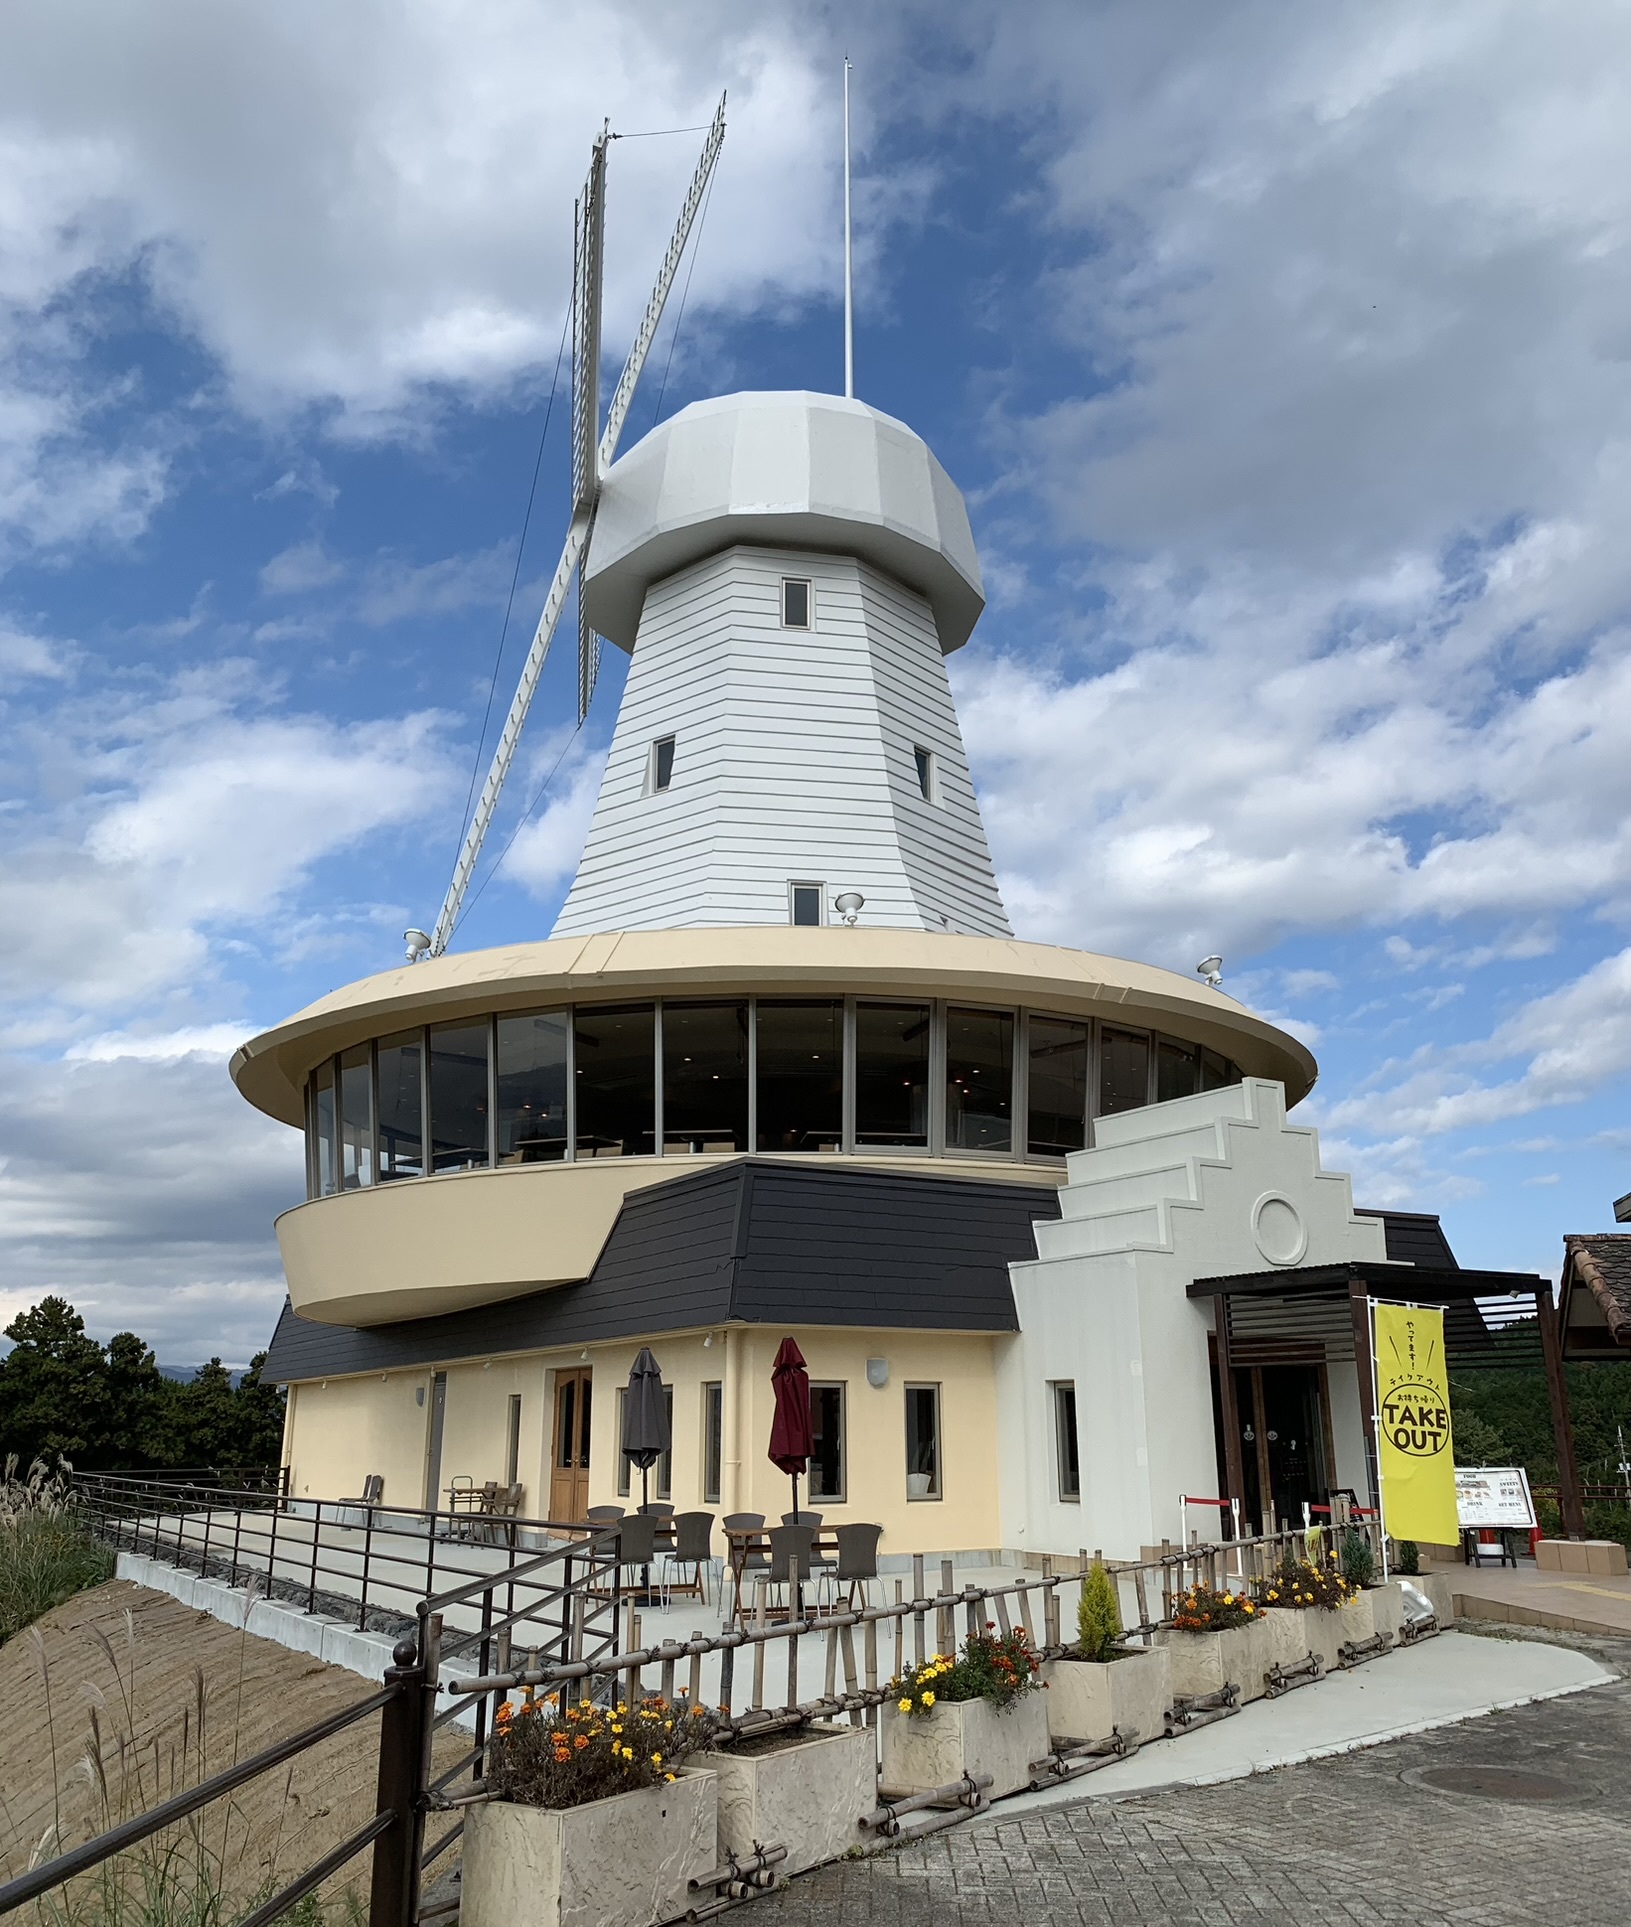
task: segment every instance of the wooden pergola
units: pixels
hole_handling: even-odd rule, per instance
[[[1557,1455],[1559,1500],[1564,1533],[1583,1538],[1585,1529],[1559,1327],[1551,1281],[1539,1275],[1366,1261],[1349,1262],[1200,1279],[1188,1286],[1188,1297],[1215,1300],[1216,1358],[1228,1499],[1246,1502],[1247,1491],[1234,1372],[1238,1351],[1245,1350],[1254,1362],[1272,1362],[1273,1332],[1264,1337],[1263,1310],[1280,1302],[1325,1312],[1315,1323],[1330,1329],[1340,1306],[1351,1330],[1371,1504],[1378,1490],[1375,1437],[1374,1362],[1367,1300],[1372,1298],[1444,1308],[1449,1370],[1524,1369],[1544,1364]],[[1504,1325],[1490,1326],[1477,1300],[1503,1300]],[[1532,1305],[1537,1329],[1535,1337],[1514,1327],[1527,1321],[1526,1299]],[[1256,1326],[1255,1336],[1237,1347],[1236,1336],[1243,1322]],[[1307,1345],[1291,1348],[1299,1362],[1307,1356]]]

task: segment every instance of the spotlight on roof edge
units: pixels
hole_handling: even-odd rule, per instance
[[[410,963],[417,962],[429,949],[431,940],[428,934],[416,928],[410,928],[403,933],[406,949],[406,960]]]
[[[864,906],[865,898],[859,892],[849,891],[836,897],[835,906],[847,925],[853,927],[860,911]]]
[[[1198,974],[1202,975],[1207,984],[1214,989],[1221,988],[1223,959],[1214,953],[1202,959],[1195,967]]]

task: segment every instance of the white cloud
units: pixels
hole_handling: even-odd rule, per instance
[[[271,711],[255,699],[254,680],[220,664],[211,673],[177,675],[145,702],[70,692],[30,723],[26,745],[41,757],[45,798],[0,820],[0,919],[9,935],[0,952],[0,995],[8,999],[12,1040],[80,1042],[86,1016],[147,1017],[155,999],[208,1000],[218,986],[227,936],[275,942],[316,863],[436,816],[450,806],[458,779],[434,713],[350,724]],[[198,1021],[191,1008],[148,1022],[130,1035],[187,1033]]]
[[[1554,1106],[1577,1103],[1611,1083],[1631,1076],[1631,948],[1604,959],[1562,988],[1531,1000],[1477,1043],[1422,1051],[1394,1082],[1387,1082],[1388,1066],[1377,1076],[1377,1086],[1333,1103],[1326,1115],[1337,1128],[1400,1132],[1424,1136],[1489,1125]],[[1517,1075],[1496,1081],[1481,1080],[1474,1066],[1507,1063],[1526,1060]]]
[[[224,1062],[253,1032],[247,1025],[220,1023],[165,1031],[108,1031],[74,1042],[65,1053],[65,1061],[104,1063],[125,1060],[152,1063],[172,1063],[189,1056]]]
[[[304,1195],[299,1134],[270,1122],[241,1101],[219,1060],[195,1054],[145,1061],[125,1054],[50,1066],[14,1056],[0,1061],[8,1101],[0,1110],[0,1325],[50,1291],[67,1296],[99,1338],[126,1327],[142,1333],[165,1363],[195,1363],[213,1350],[240,1364],[267,1344],[285,1291],[271,1227],[274,1216]]]
[[[270,559],[259,572],[259,583],[264,594],[281,596],[306,593],[333,583],[344,574],[343,565],[327,553],[321,541],[313,539],[292,545]]]
[[[575,873],[594,810],[608,747],[586,748],[580,738],[567,752],[551,783],[544,809],[518,831],[502,863],[502,875],[519,883],[537,898],[551,899]],[[514,781],[516,792],[531,799],[562,752],[560,737],[546,742],[533,754],[527,778]]]
[[[131,13],[66,0],[13,18],[0,83],[0,126],[9,123],[22,182],[12,206],[20,258],[13,278],[36,304],[88,269],[140,257],[163,302],[224,366],[241,400],[255,408],[339,401],[353,430],[397,422],[404,402],[436,385],[480,393],[552,359],[572,263],[569,210],[603,114],[627,132],[708,121],[722,85],[731,89],[730,133],[695,298],[740,308],[832,286],[835,261],[836,76],[823,51],[821,73],[785,9],[707,2],[670,17],[618,0],[575,12],[504,0],[477,10],[365,0],[341,10],[307,5],[224,14],[207,0],[171,0]],[[631,334],[671,228],[701,137],[621,142],[613,149],[608,284],[610,343]]]

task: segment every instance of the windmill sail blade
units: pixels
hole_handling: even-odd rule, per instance
[[[722,94],[688,192],[627,361],[612,398],[600,447],[601,472],[613,462],[633,397],[724,139],[726,94]]]
[[[573,310],[573,510],[567,536],[524,667],[428,946],[427,956],[441,955],[449,942],[490,825],[575,575],[579,576],[579,725],[585,718],[598,672],[600,643],[582,612],[581,567],[592,531],[601,477],[613,459],[632,399],[725,134],[723,94],[684,204],[597,444],[606,150],[610,135],[604,130],[595,143],[588,180],[577,210]]]
[[[602,640],[589,624],[582,597],[582,564],[580,560],[578,572],[578,722],[580,726],[587,717],[599,671]]]

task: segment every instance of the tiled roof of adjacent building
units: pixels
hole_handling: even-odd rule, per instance
[[[1561,1297],[1566,1305],[1571,1282],[1585,1285],[1596,1301],[1617,1344],[1631,1347],[1631,1233],[1567,1234]]]
[[[285,1382],[715,1327],[734,1322],[999,1333],[1019,1329],[1007,1265],[1035,1255],[1032,1221],[1059,1215],[1058,1194],[1052,1187],[817,1167],[750,1157],[629,1194],[589,1279],[441,1317],[354,1330],[301,1318],[286,1304],[270,1348],[266,1377]]]

